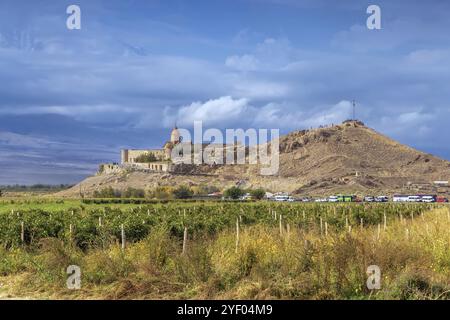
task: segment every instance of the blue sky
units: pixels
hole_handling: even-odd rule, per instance
[[[403,143],[450,160],[448,140],[450,133],[450,18],[450,2],[444,0],[424,1],[328,1],[322,0],[160,1],[128,0],[90,1],[0,0],[0,184],[74,183],[95,172],[99,162],[119,161],[119,149],[124,147],[139,148],[159,147],[166,140],[175,120],[181,126],[190,128],[194,120],[203,120],[206,127],[231,128],[280,128],[281,133],[343,121],[351,116],[351,99],[358,101],[358,117],[371,127]],[[80,5],[82,14],[82,30],[66,29],[66,7],[72,4]],[[371,4],[380,5],[382,12],[382,30],[366,29],[367,7]]]

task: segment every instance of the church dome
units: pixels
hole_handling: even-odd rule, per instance
[[[180,142],[180,134],[178,128],[175,126],[171,133],[171,135],[170,142],[174,144],[176,144]]]

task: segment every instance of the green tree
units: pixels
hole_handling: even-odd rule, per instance
[[[120,197],[121,195],[119,191],[118,190],[114,190],[112,187],[109,187],[102,189],[99,191],[95,190],[93,194],[94,197],[97,198],[111,198]]]
[[[250,196],[251,194],[252,198],[259,200],[263,199],[265,196],[265,190],[260,188],[259,189],[255,189],[250,191]]]
[[[237,187],[232,187],[226,190],[225,191],[224,195],[226,198],[230,198],[235,200],[238,199],[244,195],[245,193],[243,190]]]
[[[211,193],[218,192],[220,191],[220,189],[214,186],[207,185],[205,184],[200,184],[195,190],[194,194],[199,195],[207,195]]]
[[[158,161],[158,158],[152,153],[146,153],[141,155],[140,154],[137,158],[136,156],[135,162],[140,163],[147,163],[154,162]]]
[[[163,200],[170,199],[172,196],[171,188],[163,186],[159,186],[154,189],[150,190],[148,190],[146,196],[150,199],[158,199]]]
[[[129,187],[123,192],[122,193],[122,197],[125,198],[144,198],[145,195],[145,191],[142,189],[140,189]]]
[[[193,194],[193,191],[187,186],[179,186],[179,187],[173,190],[173,192],[172,192],[175,199],[187,199],[192,198]]]

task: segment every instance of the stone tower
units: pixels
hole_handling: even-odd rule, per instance
[[[175,145],[179,144],[181,141],[181,137],[178,129],[176,125],[175,126],[172,130],[170,138],[170,141],[167,141],[165,144],[163,148],[164,148],[165,155],[167,159],[171,159],[171,153]]]
[[[174,145],[178,144],[181,140],[180,139],[180,134],[176,124],[171,133],[170,142]]]

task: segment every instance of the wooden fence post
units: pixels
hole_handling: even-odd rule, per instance
[[[236,238],[235,251],[236,255],[238,253],[239,241],[239,220],[237,217],[236,222]]]
[[[126,242],[126,237],[124,228],[124,224],[121,224],[121,247],[123,252],[125,250]]]
[[[282,220],[282,216],[280,213],[279,218],[279,229],[280,235],[281,237],[283,233]]]
[[[182,254],[185,255],[187,247],[187,239],[188,233],[186,225],[184,228],[183,241],[183,243]]]
[[[21,241],[23,245],[24,243],[24,239],[25,241],[24,236],[24,223],[22,220],[21,225]]]
[[[320,234],[322,237],[323,233],[323,220],[321,216],[320,218]]]
[[[289,241],[290,235],[290,225],[288,222],[287,227],[287,237]]]

